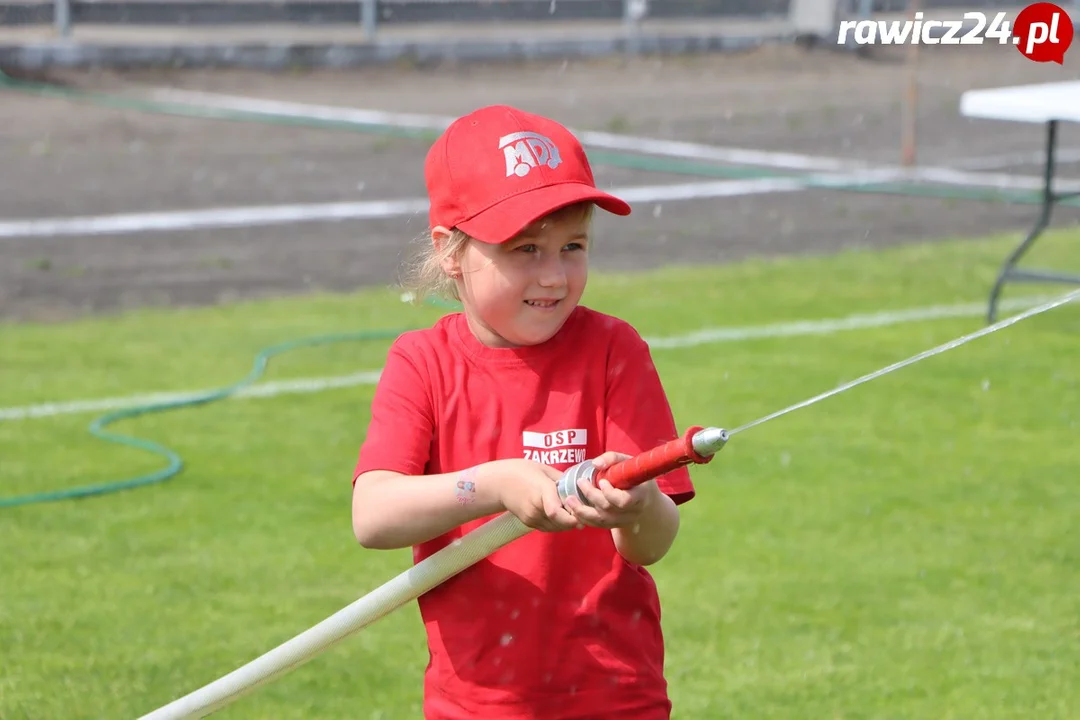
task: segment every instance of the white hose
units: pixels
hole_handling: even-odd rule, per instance
[[[531,529],[510,512],[505,512],[430,556],[308,630],[225,676],[144,716],[141,720],[184,720],[204,717],[233,702],[256,688],[301,665],[355,632],[380,619],[489,555],[497,549],[529,533]]]

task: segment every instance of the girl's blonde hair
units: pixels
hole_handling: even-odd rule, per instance
[[[448,258],[460,257],[473,238],[455,227],[440,248],[436,248],[430,232],[418,238],[419,251],[406,265],[402,284],[402,288],[411,294],[411,302],[418,304],[431,297],[454,301],[460,301],[456,283],[444,270],[443,263]]]
[[[412,303],[420,303],[431,297],[460,302],[456,281],[447,275],[443,267],[443,262],[450,258],[459,258],[473,238],[455,227],[440,248],[436,248],[430,231],[416,240],[420,250],[406,263],[401,285],[402,289],[411,294],[410,299]],[[583,222],[591,222],[595,205],[590,202],[582,202],[562,208],[551,213],[548,217],[562,217],[581,212]]]

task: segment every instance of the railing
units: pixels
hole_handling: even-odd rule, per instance
[[[649,20],[724,18],[775,20],[789,18],[796,6],[813,6],[815,12],[847,17],[867,16],[877,13],[905,13],[911,5],[910,0],[220,0],[214,3],[185,0],[0,0],[0,25],[53,25],[60,37],[68,37],[75,25],[241,26],[246,25],[358,26],[368,40],[376,40],[381,26],[414,23],[469,23],[607,20],[637,27]],[[920,9],[1017,9],[1029,3],[1015,0],[920,0]],[[1057,0],[1061,4],[1078,7],[1080,0]]]
[[[369,38],[375,38],[380,26],[414,23],[542,22],[546,21],[609,20],[631,23],[652,19],[743,17],[785,17],[788,11],[789,0],[283,0],[222,0],[210,3],[187,0],[97,0],[90,2],[75,0],[0,0],[0,25],[39,25],[51,23],[64,35],[76,24],[205,25],[281,24],[324,25],[351,23],[361,26]]]

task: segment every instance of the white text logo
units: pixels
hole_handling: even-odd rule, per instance
[[[998,12],[991,21],[983,11],[964,12],[963,19],[930,20],[925,18],[923,12],[916,12],[912,20],[874,20],[870,19],[846,20],[840,22],[838,44],[879,45],[919,44],[930,45],[978,45],[995,40],[1001,45],[1012,44],[1028,59],[1038,62],[1052,61],[1062,64],[1064,55],[1072,41],[1074,28],[1070,16],[1054,3],[1039,2],[1027,6],[1017,15],[1014,23],[1010,23],[1005,12]]]
[[[559,150],[549,138],[533,132],[519,132],[504,136],[499,141],[499,148],[503,150],[506,164],[506,176],[516,175],[521,178],[528,174],[532,168],[542,165],[555,169],[561,162]]]
[[[986,38],[997,39],[1002,43],[1008,42],[1012,35],[1006,13],[1000,11],[989,26],[985,13],[979,11],[965,12],[963,20],[925,20],[923,12],[916,12],[913,20],[876,20],[866,19],[841,21],[838,44],[846,44],[851,40],[860,45],[874,44],[885,45],[910,44],[945,45],[982,44]],[[965,21],[972,23],[968,29],[964,31]]]
[[[585,461],[588,436],[587,429],[569,429],[546,433],[527,431],[523,431],[524,458],[547,465],[574,464]]]

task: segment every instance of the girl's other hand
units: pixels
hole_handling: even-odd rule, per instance
[[[575,497],[568,498],[567,507],[577,520],[585,525],[608,529],[631,527],[637,524],[659,490],[655,480],[651,480],[628,490],[618,489],[606,480],[601,480],[598,486],[594,486],[588,479],[582,478],[578,484],[582,494],[590,504],[585,504]],[[607,452],[592,460],[597,472],[629,458],[632,456],[615,452]]]

